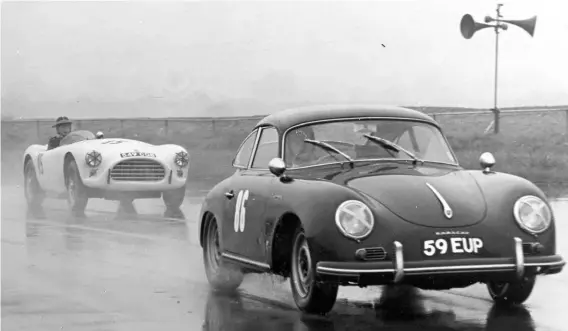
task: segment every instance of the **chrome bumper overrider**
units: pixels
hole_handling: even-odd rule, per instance
[[[562,269],[566,262],[559,255],[549,256],[533,256],[525,257],[523,250],[523,241],[519,238],[515,237],[513,241],[515,254],[513,263],[510,258],[495,258],[468,260],[469,259],[444,261],[437,261],[436,265],[432,265],[432,261],[415,261],[405,264],[403,252],[403,245],[397,241],[394,242],[394,259],[391,263],[386,261],[377,263],[363,262],[352,263],[348,262],[318,262],[316,269],[318,274],[336,276],[358,276],[364,274],[392,274],[394,283],[399,283],[406,276],[445,274],[460,274],[494,272],[505,272],[514,271],[519,278],[523,277],[526,267],[539,267],[553,269],[557,272]],[[447,265],[437,265],[445,263]]]

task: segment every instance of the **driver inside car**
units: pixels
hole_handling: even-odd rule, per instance
[[[308,127],[302,127],[294,130],[287,134],[286,143],[286,163],[287,167],[293,167],[306,166],[316,160],[314,153],[314,145],[305,142],[305,139],[314,139],[314,133],[312,129]]]

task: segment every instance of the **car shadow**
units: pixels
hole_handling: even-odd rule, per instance
[[[282,331],[287,330],[300,331],[347,330],[352,331],[391,330],[403,331],[456,330],[503,331],[511,330],[518,331],[534,331],[535,327],[530,312],[522,306],[509,307],[493,305],[486,316],[481,316],[477,319],[466,318],[461,319],[452,311],[452,307],[447,307],[447,311],[436,310],[427,311],[418,292],[414,288],[386,287],[381,296],[376,302],[359,302],[337,303],[332,312],[325,316],[303,314],[297,310],[289,308],[285,309],[281,303],[272,303],[267,299],[238,293],[230,294],[209,293],[205,310],[205,319],[202,331],[236,331],[261,330]]]

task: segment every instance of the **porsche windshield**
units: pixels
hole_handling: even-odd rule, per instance
[[[301,167],[336,162],[345,162],[344,154],[354,160],[387,159],[405,159],[412,160],[413,156],[423,161],[453,164],[458,164],[447,142],[438,128],[430,124],[416,121],[400,120],[346,120],[320,123],[298,127],[287,132],[284,138],[284,159],[288,167]],[[330,144],[336,151],[321,146]],[[382,139],[373,139],[365,136],[367,135],[377,137]],[[382,143],[378,140],[385,140],[394,144]],[[306,144],[306,139],[312,141]]]

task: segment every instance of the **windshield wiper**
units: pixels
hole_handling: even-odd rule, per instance
[[[363,136],[387,149],[389,149],[398,152],[402,151],[413,159],[413,164],[417,164],[415,163],[419,162],[424,165],[424,161],[418,158],[412,153],[408,151],[399,145],[392,142],[388,140],[378,137],[367,134],[364,134]]]
[[[320,147],[327,151],[332,151],[342,156],[349,161],[351,166],[353,166],[353,159],[349,156],[331,145],[327,143],[316,140],[308,139],[304,139],[304,141]]]

